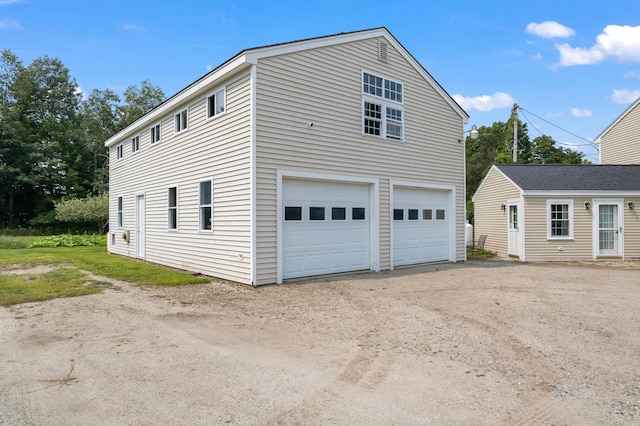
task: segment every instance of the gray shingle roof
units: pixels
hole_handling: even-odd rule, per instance
[[[501,164],[495,166],[523,190],[572,191],[640,191],[640,165],[533,165]]]

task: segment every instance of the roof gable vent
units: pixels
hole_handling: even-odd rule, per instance
[[[387,62],[388,60],[388,45],[385,41],[379,40],[378,43],[378,58],[380,61]]]

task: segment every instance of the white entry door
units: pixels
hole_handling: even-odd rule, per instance
[[[602,257],[622,257],[622,218],[620,213],[623,211],[621,202],[615,202],[601,201],[596,204],[597,210],[597,256]]]
[[[519,213],[519,208],[518,204],[509,204],[508,207],[509,216],[508,221],[508,252],[509,256],[519,257],[520,255]]]
[[[145,199],[144,195],[137,195],[136,198],[136,216],[135,239],[135,252],[137,258],[144,259],[145,255]]]

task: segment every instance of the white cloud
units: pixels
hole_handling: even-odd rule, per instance
[[[74,91],[75,94],[80,96],[80,98],[84,101],[88,99],[88,98],[86,94],[80,85],[77,85]]]
[[[124,23],[123,22],[122,27],[125,31],[145,31],[146,29],[137,25],[133,24]]]
[[[634,71],[629,71],[623,75],[623,78],[628,79],[636,79],[640,80],[640,73],[638,73]]]
[[[207,71],[209,71],[213,70],[214,67],[212,65],[208,64],[205,67]]]
[[[0,29],[14,29],[21,28],[20,24],[16,21],[12,19],[6,18],[2,18],[4,19],[0,19]]]
[[[452,95],[453,99],[465,110],[469,110],[490,111],[495,109],[510,108],[515,103],[515,99],[509,94],[501,92],[497,92],[492,95],[485,95],[473,97],[465,97],[458,94]]]
[[[576,108],[571,108],[571,115],[574,117],[590,117],[594,114],[591,110],[587,109],[583,109],[583,110]]]
[[[554,21],[547,21],[540,23],[529,23],[526,28],[526,32],[543,38],[564,38],[572,36],[576,33],[574,30],[570,28],[560,24]]]
[[[619,104],[628,104],[633,102],[640,97],[640,90],[616,89],[614,89],[611,98],[614,103]]]
[[[640,62],[640,26],[633,27],[629,26],[608,25],[601,34],[597,36],[595,45],[589,48],[573,47],[566,43],[556,44],[556,47],[560,54],[560,60],[559,65],[564,66],[595,64],[608,60],[612,60],[618,62]]]

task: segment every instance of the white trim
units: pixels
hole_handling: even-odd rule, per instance
[[[251,92],[250,121],[249,125],[250,139],[250,214],[251,218],[250,229],[250,248],[251,252],[250,257],[250,279],[253,286],[257,285],[257,235],[257,178],[256,167],[257,155],[256,130],[255,126],[256,120],[256,97],[257,67],[253,65],[250,72]],[[278,206],[275,210],[279,211]]]
[[[135,135],[133,135],[130,139],[131,149],[132,155],[134,155],[141,150],[140,139],[140,133],[139,133]],[[133,146],[134,148],[134,140],[136,140],[137,139],[137,148],[134,152]]]
[[[167,204],[166,202],[167,216],[167,232],[179,232],[179,209],[180,211],[179,202],[179,194],[180,192],[178,184],[173,184],[171,185],[167,185],[166,188]],[[176,212],[176,228],[169,228],[169,189],[175,188],[176,192],[176,204],[175,208]]]
[[[327,181],[345,183],[362,183],[369,184],[369,201],[370,205],[369,209],[370,243],[370,269],[375,272],[380,272],[380,251],[379,190],[379,179],[354,176],[328,174],[312,172],[289,170],[283,170],[277,169],[276,194],[276,218],[277,222],[276,231],[277,255],[276,266],[277,270],[276,277],[276,284],[282,284],[283,280],[283,212],[281,207],[283,203],[283,179],[303,179],[319,181]]]
[[[198,232],[206,234],[213,233],[214,227],[213,219],[214,197],[214,189],[213,176],[212,176],[198,180],[198,197],[197,201],[198,211]],[[206,229],[202,229],[201,205],[200,202],[201,191],[200,186],[202,182],[207,182],[207,181],[211,182],[211,230]]]
[[[592,220],[592,224],[593,260],[596,260],[599,256],[599,207],[601,204],[610,205],[614,204],[618,206],[618,225],[622,232],[618,233],[619,256],[624,260],[624,210],[625,208],[624,199],[618,198],[594,198],[591,200]]]
[[[186,131],[189,129],[189,106],[185,106],[185,107],[180,109],[176,112],[173,115],[174,135],[177,135]],[[185,124],[183,128],[179,129],[177,127],[176,117],[180,116],[180,120],[181,126],[182,127],[182,113],[185,112],[186,110],[186,120]]]
[[[489,176],[494,169],[497,172],[502,176],[519,191],[521,196],[528,194],[524,192],[521,187],[517,184],[508,176],[495,165],[493,165],[490,169],[486,174],[478,187],[471,200],[475,203],[475,199],[477,195],[484,185]]]
[[[115,146],[116,154],[116,160],[118,161],[123,159],[124,157],[124,142],[121,142]]]
[[[390,200],[389,209],[390,225],[390,270],[394,270],[394,227],[393,212],[395,204],[394,201],[394,190],[396,186],[429,190],[433,190],[448,191],[448,207],[449,223],[448,236],[449,240],[448,261],[457,262],[457,240],[456,236],[457,224],[456,195],[456,187],[452,185],[434,184],[418,182],[394,180],[389,180]]]
[[[214,120],[221,116],[225,116],[227,109],[227,84],[222,84],[224,85],[219,85],[215,87],[215,89],[209,92],[205,96],[206,120]],[[222,91],[224,99],[223,112],[211,115],[210,112],[210,107],[209,100],[212,96],[216,96],[219,91]],[[216,100],[217,103],[217,97]]]
[[[548,241],[567,240],[574,240],[574,201],[571,199],[546,199],[546,223],[547,239]],[[552,204],[559,205],[568,205],[569,225],[569,236],[553,236],[551,233],[551,214],[550,207]]]
[[[382,37],[419,73],[461,118],[465,125],[468,121],[468,115],[424,68],[395,38],[385,27],[345,34],[338,34],[306,40],[296,41],[265,47],[246,50],[233,57],[216,69],[190,85],[136,121],[107,140],[104,146],[110,146],[131,134],[132,130],[148,126],[152,122],[163,116],[168,112],[186,103],[205,88],[221,79],[241,71],[251,65],[256,65],[259,59],[322,47]]]
[[[116,202],[116,228],[119,230],[124,229],[124,196],[125,195],[121,194],[116,196]],[[122,199],[122,209],[119,208],[119,200]],[[119,214],[121,214],[121,218],[120,220]]]
[[[149,127],[150,145],[156,145],[162,142],[163,138],[162,137],[162,121],[159,121],[154,124],[153,124]],[[154,140],[155,131],[155,128],[158,128],[158,132],[160,137]]]
[[[614,127],[640,103],[640,96],[635,101],[630,104],[625,110],[594,139],[594,143],[601,145],[602,137],[607,133]],[[599,154],[601,151],[602,145],[600,147]]]
[[[600,197],[604,198],[611,197],[636,197],[640,195],[640,191],[607,191],[603,190],[599,191],[590,191],[586,190],[582,191],[571,191],[567,190],[561,191],[547,191],[537,190],[535,191],[527,191],[523,192],[523,196],[540,197],[546,197],[569,198],[579,198],[584,197],[588,198],[595,197]]]

